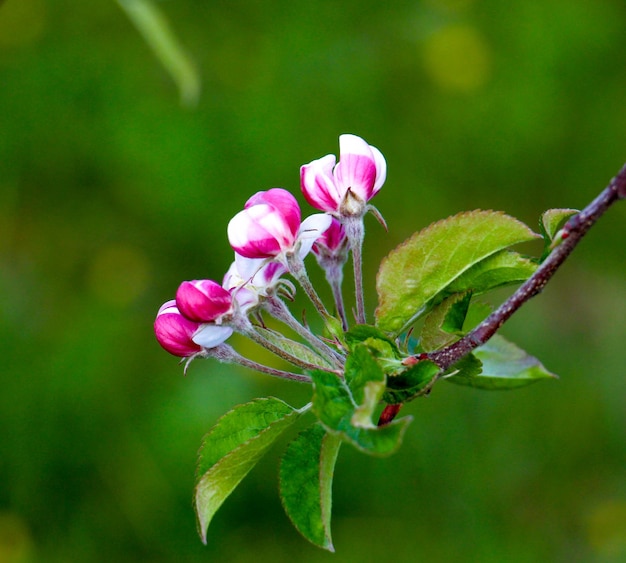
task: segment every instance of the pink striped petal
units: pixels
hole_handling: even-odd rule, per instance
[[[180,357],[189,357],[201,351],[201,347],[192,341],[192,337],[199,327],[199,323],[194,322],[184,317],[175,306],[175,300],[170,300],[160,307],[154,323],[154,329],[156,338],[159,343],[165,350],[174,355]]]
[[[295,235],[282,217],[273,206],[266,204],[258,204],[243,210],[233,217],[229,223],[227,231],[230,244],[236,252],[247,258],[265,258],[277,256],[283,249],[291,247],[295,241]]]
[[[376,164],[374,157],[369,145],[362,139],[354,135],[340,135],[340,159],[338,164],[335,168],[334,173],[337,184],[341,186],[344,194],[349,188],[357,196],[365,202],[372,197],[377,175]]]
[[[266,204],[274,206],[284,219],[285,223],[289,226],[290,231],[295,235],[300,225],[301,215],[300,209],[296,199],[290,192],[282,188],[273,188],[269,190],[258,192],[247,201],[244,208],[247,209],[255,205]]]
[[[334,155],[327,155],[301,167],[301,188],[304,196],[308,203],[312,206],[323,211],[333,212],[338,210],[344,194],[339,188],[336,183],[333,175],[336,159]]]
[[[209,280],[194,280],[182,282],[177,291],[176,296],[176,304],[179,310],[184,316],[193,321],[206,323],[214,321],[231,310],[232,306],[232,300],[229,292],[216,282]]]

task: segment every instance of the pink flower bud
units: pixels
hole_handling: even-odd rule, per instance
[[[229,292],[216,282],[209,280],[195,280],[182,282],[177,291],[176,296],[176,306],[183,315],[189,319],[197,322],[206,323],[215,321],[232,309],[232,300]]]
[[[293,195],[281,188],[276,188],[263,192],[259,192],[249,199],[243,211],[239,212],[228,224],[228,236],[230,244],[236,252],[247,258],[271,258],[277,256],[283,252],[292,249],[296,241],[300,223],[300,210],[297,202]]]
[[[325,156],[301,167],[301,188],[306,199],[312,206],[320,210],[345,216],[362,216],[366,210],[366,203],[380,190],[386,178],[386,161],[378,149],[368,144],[359,136],[343,134],[339,137],[340,151],[340,162],[335,165],[336,160],[334,155]]]
[[[348,248],[348,242],[346,233],[344,228],[340,221],[333,217],[330,227],[317,238],[313,246],[313,252],[317,255],[323,254],[328,255],[332,255],[347,254]]]
[[[192,338],[194,334],[199,328],[200,324],[186,318],[180,313],[175,304],[175,300],[171,300],[162,305],[158,312],[154,325],[155,334],[158,342],[164,349],[175,356],[184,357],[191,356],[202,350],[201,346],[193,342]]]

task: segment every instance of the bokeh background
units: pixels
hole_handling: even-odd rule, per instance
[[[210,362],[195,362],[185,378],[176,360],[159,348],[152,334],[153,315],[183,279],[221,278],[232,259],[225,232],[228,220],[254,191],[280,185],[298,193],[298,166],[336,150],[339,133],[354,132],[383,150],[390,168],[387,183],[374,202],[390,224],[388,234],[367,218],[366,271],[370,315],[375,307],[374,280],[379,260],[401,240],[433,221],[470,208],[501,209],[535,226],[542,211],[551,207],[582,207],[600,191],[626,159],[626,9],[622,0],[536,0],[504,2],[498,0],[220,1],[181,0],[157,3],[201,76],[202,92],[196,104],[181,104],[175,83],[116,1],[5,0],[0,13],[0,561],[281,561],[626,562],[626,204],[616,205],[590,233],[541,296],[530,302],[502,330],[562,378],[508,393],[488,393],[443,384],[405,409],[415,417],[400,453],[379,461],[343,447],[336,472],[333,529],[337,555],[323,553],[299,537],[282,512],[276,489],[280,442],[217,513],[205,548],[197,538],[191,500],[196,452],[203,435],[226,409],[259,396],[276,395],[298,406],[308,401],[311,389]]]

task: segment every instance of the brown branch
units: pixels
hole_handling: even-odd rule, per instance
[[[542,291],[545,286],[582,238],[595,223],[616,201],[626,198],[626,164],[603,191],[583,210],[569,219],[561,231],[561,242],[549,255],[530,278],[499,307],[474,329],[461,339],[449,346],[429,354],[426,356],[445,371],[476,348],[486,343],[515,312],[527,301]]]

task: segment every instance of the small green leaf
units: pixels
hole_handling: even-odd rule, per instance
[[[470,292],[463,294],[456,294],[449,297],[433,308],[425,317],[420,336],[420,342],[422,349],[426,352],[434,351],[449,345],[459,339],[468,310],[472,296]]]
[[[454,281],[445,289],[445,293],[461,293],[470,290],[475,296],[497,288],[524,282],[534,273],[538,266],[536,262],[514,251],[500,251],[473,266]]]
[[[280,494],[285,511],[296,529],[308,540],[318,546],[333,552],[330,525],[331,517],[333,472],[341,442],[339,437],[329,433],[318,423],[302,432],[288,446],[280,464]]]
[[[311,373],[314,382],[313,411],[328,431],[339,436],[360,450],[371,455],[384,456],[392,454],[400,445],[407,426],[411,422],[411,417],[403,417],[381,427],[374,426],[372,422],[364,423],[363,412],[358,412],[358,406],[354,401],[347,384],[336,376],[332,374],[318,370]],[[372,403],[372,395],[376,396],[381,392],[377,387],[372,394],[371,389],[363,390],[364,405]]]
[[[329,362],[317,354],[310,348],[304,344],[287,338],[280,334],[271,330],[261,327],[255,327],[258,332],[271,343],[285,352],[290,355],[305,361],[310,364],[322,367],[332,368]]]
[[[542,214],[540,225],[542,235],[551,243],[557,234],[565,224],[570,217],[579,213],[579,210],[565,208],[563,209],[550,209]]]
[[[199,531],[202,541],[206,544],[206,535],[209,524],[216,511],[272,444],[283,432],[295,422],[304,409],[298,410],[275,398],[265,398],[252,401],[236,407],[221,417],[205,437],[199,452],[194,499]]]
[[[569,219],[580,212],[578,210],[565,208],[566,209],[551,209],[544,212],[541,218],[540,225],[541,233],[544,239],[544,249],[540,261],[543,261],[549,255],[552,250],[562,242],[562,239],[559,235],[559,233]]]
[[[428,385],[440,373],[440,368],[433,362],[429,360],[421,360],[416,364],[397,376],[389,377],[387,381],[387,388],[383,397],[388,404],[396,404],[410,401],[419,396]]]
[[[359,344],[347,358],[345,366],[345,379],[351,393],[353,400],[356,405],[362,405],[364,398],[364,390],[368,383],[374,382],[382,384],[383,388],[385,384],[385,374],[368,349],[364,344]]]
[[[377,340],[385,342],[393,349],[396,355],[398,351],[395,341],[382,331],[376,327],[368,325],[357,325],[345,333],[346,342],[351,349],[356,345],[360,343],[366,343]]]
[[[457,215],[436,223],[414,235],[390,253],[382,263],[377,276],[377,288],[380,303],[376,311],[377,327],[395,336],[412,323],[425,311],[432,300],[463,273],[486,258],[512,245],[531,240],[538,236],[518,220],[499,212],[478,210]]]
[[[546,369],[538,359],[528,354],[514,344],[499,335],[495,335],[485,344],[474,351],[474,355],[482,364],[482,373],[475,375],[467,372],[445,378],[450,382],[482,389],[495,390],[504,390],[522,387],[546,378],[556,378],[557,376]]]

